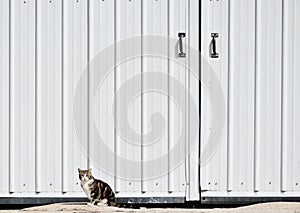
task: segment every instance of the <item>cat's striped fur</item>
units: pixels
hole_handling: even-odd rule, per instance
[[[80,183],[81,181],[81,186],[83,190],[89,199],[92,205],[99,205],[103,204],[104,205],[115,206],[115,195],[110,186],[106,183],[100,180],[94,178],[92,174],[91,169],[86,170],[82,170],[78,168]]]

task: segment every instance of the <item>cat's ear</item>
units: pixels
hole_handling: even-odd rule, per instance
[[[89,168],[88,171],[91,172],[92,170],[92,168]]]
[[[82,169],[78,168],[78,172],[82,171],[80,170]]]

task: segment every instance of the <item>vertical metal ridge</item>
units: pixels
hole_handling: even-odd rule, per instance
[[[116,87],[117,83],[116,72],[116,50],[117,34],[116,25],[117,21],[116,14],[116,0],[114,0],[114,97],[116,94]],[[114,188],[116,191],[117,187],[117,177],[118,179],[117,172],[117,151],[117,144],[116,129],[114,125],[114,173]],[[115,101],[114,104],[114,124],[115,126],[116,125],[117,117],[116,109],[117,111],[117,101]]]
[[[191,14],[190,7],[190,1],[186,1],[185,3],[186,7],[185,14],[187,26],[187,38],[188,44],[186,47],[187,59],[185,63],[185,72],[188,76],[188,80],[187,78],[188,84],[188,93],[187,97],[188,97],[186,110],[187,112],[187,122],[185,123],[187,131],[187,140],[186,145],[187,149],[185,153],[187,162],[185,171],[187,175],[186,180],[186,185],[187,197],[190,198],[191,196],[191,175],[190,150],[191,143],[190,138],[190,103],[191,89],[190,84],[191,86],[190,77],[191,57],[190,57],[191,37],[191,28],[190,30],[191,23],[190,18]]]
[[[87,115],[86,113],[87,119],[87,168],[90,168],[90,127],[89,123],[90,119],[90,102],[89,104],[90,98],[89,96],[90,92],[90,79],[89,70],[90,52],[90,19],[89,2],[91,1],[87,1],[87,95]]]
[[[187,182],[189,175],[186,169],[188,164],[187,165],[188,161],[187,155],[188,157],[187,149],[187,145],[189,144],[188,140],[188,136],[187,131],[188,131],[187,126],[188,120],[189,120],[187,116],[188,114],[187,109],[188,111],[188,104],[189,90],[187,90],[187,87],[189,87],[188,80],[188,74],[187,74],[189,69],[187,69],[187,60],[188,54],[184,59],[184,70],[185,72],[184,77],[185,83],[184,104],[184,111],[185,116],[184,121],[184,132],[185,136],[184,149],[184,166],[185,166],[184,170],[185,188],[186,194],[187,192]],[[187,14],[186,15],[187,9],[187,3],[185,0],[185,6],[184,11],[183,9],[185,15],[184,30],[187,31],[187,23],[188,19],[186,18]],[[187,34],[186,32],[186,41],[188,40],[189,36],[188,32]],[[184,45],[186,49],[186,54],[187,52],[187,47],[186,42]]]
[[[284,95],[284,84],[285,80],[284,71],[285,62],[284,57],[285,47],[284,49],[285,30],[284,32],[285,25],[284,20],[285,22],[285,16],[284,18],[285,13],[284,11],[285,7],[284,0],[282,0],[282,16],[281,37],[281,137],[280,135],[281,142],[281,146],[280,167],[280,189],[281,191],[285,191],[287,190],[286,177],[287,172],[286,163],[287,144],[285,143],[284,136],[284,124],[285,126],[284,117],[285,106],[284,103],[285,98]]]
[[[30,127],[29,131],[32,131],[32,141],[28,141],[28,153],[26,157],[28,161],[28,168],[30,172],[28,173],[36,173],[35,157],[36,153],[36,100],[37,96],[36,85],[37,80],[36,75],[37,69],[36,64],[37,66],[36,55],[36,47],[37,49],[36,42],[36,22],[37,8],[35,0],[34,2],[34,20],[33,29],[30,29],[34,31],[35,32],[29,32],[32,33],[34,37],[34,41],[29,41],[32,42],[32,49],[34,56],[32,56],[33,64],[33,68],[34,70],[32,76],[34,84],[32,91],[31,90],[33,97],[31,101],[30,99],[30,104],[28,101],[28,106],[29,110],[32,102],[33,112],[33,125],[32,130]],[[25,190],[28,191],[35,191],[35,186],[36,182],[35,178],[31,178],[30,174],[25,174],[27,175],[26,179],[27,185]],[[28,77],[28,85],[30,85],[30,82]],[[28,116],[28,121],[30,121],[30,119]],[[30,93],[27,95],[30,96]],[[31,21],[29,18],[29,22]],[[35,176],[36,174],[32,175]]]
[[[38,137],[38,125],[39,127],[38,118],[38,59],[38,29],[37,20],[38,16],[37,12],[38,8],[38,2],[39,1],[35,0],[35,191],[38,192],[36,193],[41,192],[40,180],[40,171],[41,173],[40,166],[40,161],[41,163],[40,154],[40,141]]]
[[[231,120],[230,114],[231,110],[230,108],[232,103],[232,98],[231,93],[232,89],[231,87],[233,86],[231,82],[232,74],[231,69],[230,71],[231,65],[231,44],[230,40],[231,36],[231,11],[230,9],[231,5],[231,1],[228,1],[228,71],[227,82],[228,80],[227,89],[227,139],[227,191],[232,191],[233,187],[233,179],[232,181],[233,175],[233,153],[232,146],[233,146],[231,138],[230,129],[231,125],[230,125],[232,121]]]
[[[11,105],[12,107],[11,100],[12,102],[11,93],[12,88],[11,83],[11,54],[12,56],[11,49],[11,16],[12,11],[11,6],[11,1],[7,1],[9,2],[9,66],[8,64],[9,68],[9,128],[8,126],[9,132],[9,174],[9,191],[10,193],[14,192],[14,167],[13,169],[14,161],[13,145],[11,134],[12,136],[11,127],[12,124],[11,119]]]
[[[90,131],[89,120],[89,114],[90,108],[89,110],[90,105],[89,100],[90,102],[89,93],[90,84],[89,77],[89,71],[90,47],[90,37],[89,39],[90,31],[90,25],[89,27],[90,22],[89,7],[89,2],[91,1],[87,1],[86,10],[87,14],[86,27],[86,45],[87,45],[86,49],[87,53],[86,52],[86,57],[87,63],[86,61],[87,76],[86,97],[87,103],[85,115],[86,117],[86,126],[87,124],[86,131],[86,145],[87,149],[86,158],[86,167],[89,168],[90,168],[90,134],[89,129]],[[75,170],[76,172],[76,167]]]
[[[254,191],[259,191],[259,156],[257,128],[257,103],[257,94],[258,90],[257,85],[257,71],[258,67],[257,60],[257,54],[258,46],[257,48],[258,34],[258,10],[258,5],[257,7],[258,0],[255,0],[255,63],[254,85],[254,90],[255,88],[254,97],[254,126],[255,124],[254,133]]]
[[[143,101],[144,103],[143,96],[143,66],[144,62],[143,57],[143,38],[144,34],[143,23],[144,22],[143,15],[144,17],[143,10],[143,2],[145,1],[141,1],[141,193],[146,192],[146,189],[144,179],[144,171],[143,162],[144,158],[143,145],[143,137],[144,131],[143,118],[144,112]]]
[[[65,22],[64,15],[64,2],[67,2],[65,1],[61,1],[62,7],[62,26],[61,24],[62,30],[62,44],[61,42],[62,48],[62,72],[61,76],[62,76],[61,80],[62,88],[62,97],[61,95],[62,101],[61,99],[62,106],[61,104],[62,112],[62,121],[61,119],[62,126],[62,130],[61,139],[62,137],[61,144],[61,156],[62,160],[61,165],[61,188],[62,192],[67,192],[67,187],[66,180],[67,182],[65,175],[66,169],[64,165],[64,163],[67,163],[67,159],[65,155],[66,147],[65,140],[64,127],[65,122],[64,117],[65,114],[64,109],[64,97],[65,93],[64,86],[64,78],[65,72],[64,67],[65,63],[64,52],[64,20]]]

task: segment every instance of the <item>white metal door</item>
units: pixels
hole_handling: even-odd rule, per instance
[[[133,1],[90,1],[89,37],[89,75],[89,143],[87,152],[89,157],[89,166],[94,168],[94,174],[112,184],[119,197],[126,196],[138,197],[142,195],[148,197],[157,196],[186,197],[187,183],[186,171],[187,167],[186,154],[186,140],[180,143],[178,151],[172,152],[174,146],[178,145],[178,139],[181,134],[187,140],[186,117],[188,109],[186,98],[186,91],[178,87],[178,85],[169,80],[169,76],[176,79],[179,84],[186,88],[188,83],[187,79],[188,73],[186,66],[188,55],[179,59],[178,54],[178,33],[185,33],[184,44],[188,41],[187,21],[188,5],[186,0],[164,1]],[[106,78],[99,85],[97,68],[103,71],[104,64],[113,64]],[[178,155],[183,157],[180,165],[176,165]],[[175,93],[181,100],[173,100]],[[99,146],[99,140],[103,141],[103,145]],[[187,51],[185,44],[182,50]],[[161,52],[155,52],[157,47]]]
[[[299,63],[296,59],[299,54],[299,41],[295,38],[299,37],[299,0],[288,1],[272,0],[260,1],[250,0],[235,0],[231,1],[213,0],[203,0],[201,14],[201,47],[202,53],[219,79],[215,82],[210,80],[210,76],[201,76],[211,84],[207,89],[212,91],[217,84],[221,84],[226,104],[226,125],[218,147],[213,152],[211,159],[201,167],[201,182],[202,196],[244,196],[246,191],[248,196],[270,196],[270,191],[273,196],[287,196],[286,192],[297,194],[299,189],[299,155],[294,153],[299,152],[299,146],[296,142],[299,137],[297,119],[299,115],[296,109],[299,104],[299,90],[297,86]],[[216,112],[212,112],[207,97],[202,92],[201,119],[201,150],[205,147],[205,143],[210,134],[212,124],[211,122]],[[220,33],[216,41],[219,58],[211,58],[209,46],[212,39],[210,33]]]

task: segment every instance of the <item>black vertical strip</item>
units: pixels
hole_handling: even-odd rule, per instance
[[[200,1],[199,6],[199,43],[199,53],[200,51],[199,58],[199,148],[198,169],[198,174],[199,192],[199,200],[201,200],[201,177],[200,179],[201,173],[201,136],[201,99],[201,64],[201,37],[202,19],[202,15],[201,11],[202,7],[202,1]]]
[[[61,25],[61,42],[62,60],[61,67],[61,189],[63,193],[64,189],[64,175],[63,177],[64,171],[64,129],[64,1],[61,1],[61,5],[62,7],[61,12],[62,16]]]

